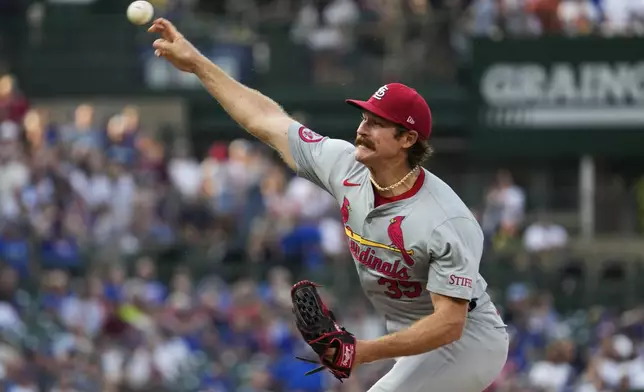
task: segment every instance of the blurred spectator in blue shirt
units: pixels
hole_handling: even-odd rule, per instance
[[[81,104],[76,109],[74,115],[74,120],[71,124],[64,125],[61,129],[62,140],[73,149],[80,150],[89,150],[102,148],[103,144],[100,131],[95,124],[95,110],[93,106],[89,104]]]
[[[24,233],[20,233],[19,227],[14,224],[7,224],[4,229],[0,238],[0,259],[17,272],[23,280],[30,276],[30,245]]]

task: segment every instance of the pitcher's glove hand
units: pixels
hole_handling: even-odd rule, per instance
[[[338,325],[332,312],[323,303],[313,282],[305,280],[294,285],[291,291],[293,310],[296,320],[296,325],[305,340],[317,354],[321,358],[319,362],[304,358],[296,357],[301,360],[312,363],[319,363],[324,365],[306,373],[306,375],[316,373],[326,368],[339,380],[350,377],[355,358],[356,338],[344,328]]]

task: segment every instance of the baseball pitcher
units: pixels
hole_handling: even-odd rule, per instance
[[[482,230],[468,208],[448,185],[422,167],[423,161],[428,157],[432,118],[427,102],[413,89],[395,82],[381,87],[367,101],[347,100],[362,113],[354,145],[345,141],[326,138],[296,122],[276,103],[269,98],[235,81],[192,46],[169,21],[162,18],[153,22],[149,30],[162,36],[153,43],[156,56],[162,56],[180,70],[195,74],[211,94],[240,126],[279,152],[287,165],[334,196],[340,207],[347,241],[364,291],[376,309],[385,319],[389,334],[375,340],[358,340],[338,324],[319,296],[314,283],[306,281],[298,283],[292,291],[295,318],[302,335],[319,356],[320,363],[340,380],[349,377],[352,370],[361,364],[388,358],[397,359],[393,368],[368,391],[375,392],[480,392],[492,383],[505,364],[508,348],[508,336],[504,324],[486,291],[487,284],[478,272],[483,246]]]

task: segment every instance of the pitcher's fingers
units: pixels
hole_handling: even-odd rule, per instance
[[[167,41],[163,39],[158,39],[154,41],[152,46],[157,50],[163,51],[166,50],[170,49],[172,43]]]
[[[160,33],[160,34],[162,38],[171,42],[175,41],[177,38],[177,36],[172,34],[172,32],[167,29],[166,26],[160,23],[160,19],[158,19],[153,22],[152,26],[148,29],[149,32],[156,33]]]
[[[154,23],[149,27],[148,32],[154,33],[158,33],[163,32],[164,28],[162,25],[155,23]]]
[[[155,24],[158,24],[162,26],[164,30],[163,31],[164,38],[169,39],[167,40],[174,41],[182,36],[176,28],[171,22],[164,18],[160,18],[155,21]]]

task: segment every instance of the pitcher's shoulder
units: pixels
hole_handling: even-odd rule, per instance
[[[433,217],[432,221],[436,220],[441,222],[453,218],[466,218],[476,220],[475,216],[459,195],[445,182],[437,176],[426,170],[426,179],[423,185],[422,192],[422,196],[420,201],[423,205],[423,210]]]

